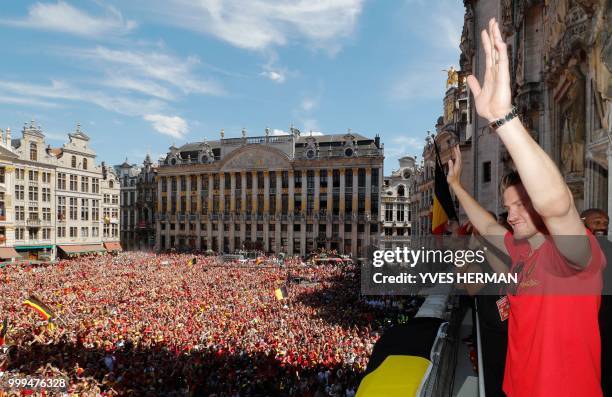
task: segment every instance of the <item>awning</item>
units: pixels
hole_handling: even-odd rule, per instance
[[[47,249],[51,249],[54,247],[51,245],[30,245],[26,246],[17,246],[13,247],[18,251],[23,250],[32,250]]]
[[[123,250],[120,244],[120,242],[104,242],[104,246],[108,252],[115,251],[121,251]]]
[[[0,247],[0,258],[3,259],[19,258],[20,256],[13,247]]]
[[[93,252],[104,251],[104,249],[101,244],[85,244],[83,245],[59,245],[58,247],[67,254],[76,254]]]

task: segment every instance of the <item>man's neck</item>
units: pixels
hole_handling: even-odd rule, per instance
[[[539,232],[537,232],[537,233],[527,239],[531,247],[532,251],[534,251],[538,249],[546,240],[546,239],[543,233]]]

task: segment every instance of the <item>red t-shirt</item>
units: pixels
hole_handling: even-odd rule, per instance
[[[567,261],[556,248],[550,235],[539,248],[532,252],[528,241],[515,241],[510,233],[505,234],[505,244],[512,259],[512,271],[519,272],[519,286],[514,295],[509,294],[510,309],[508,329],[508,346],[503,388],[508,397],[569,396],[602,396],[600,381],[600,341],[598,321],[598,314],[601,297],[601,271],[605,264],[605,258],[594,236],[587,231],[591,247],[592,257],[587,267],[581,271],[577,271],[569,266]],[[578,287],[581,292],[569,294],[560,291],[562,286]]]

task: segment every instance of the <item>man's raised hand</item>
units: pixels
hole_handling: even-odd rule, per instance
[[[484,84],[481,86],[477,79],[473,75],[467,76],[467,83],[474,97],[476,109],[478,114],[490,122],[500,119],[507,115],[512,109],[508,55],[506,45],[502,38],[498,23],[493,18],[489,21],[488,30],[481,31],[481,39],[485,54],[485,65]]]
[[[461,151],[460,153],[459,145],[455,145],[452,150],[452,158],[448,162],[448,168],[447,181],[450,187],[460,185],[461,181],[460,181],[462,166]]]

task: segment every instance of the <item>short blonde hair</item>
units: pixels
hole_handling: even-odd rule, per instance
[[[503,194],[507,188],[518,185],[523,183],[522,182],[519,173],[516,171],[511,171],[511,172],[503,176],[500,182],[499,187],[499,191],[500,195],[504,195]]]

